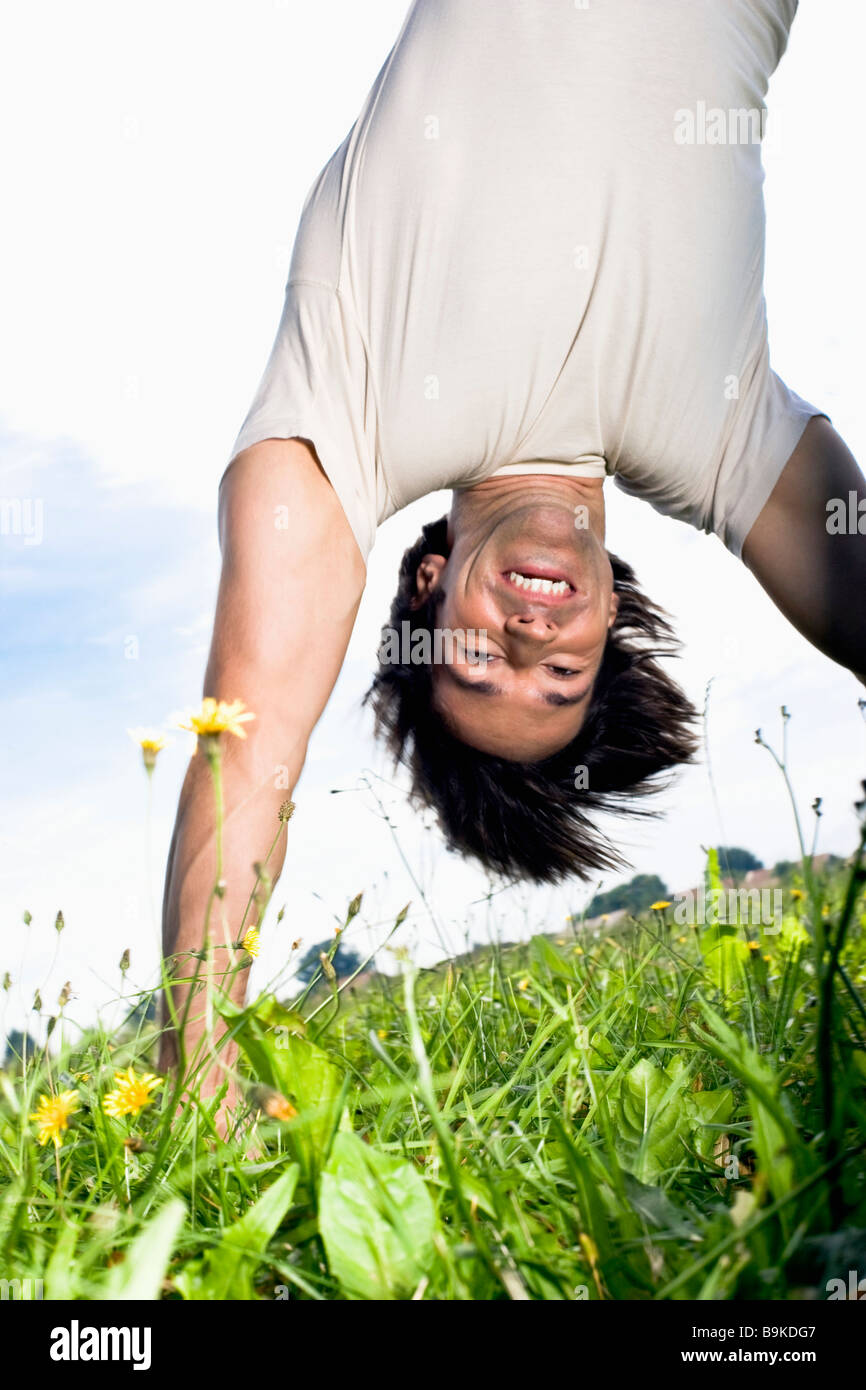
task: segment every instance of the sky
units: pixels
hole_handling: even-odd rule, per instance
[[[216,487],[263,369],[279,319],[295,228],[308,187],[349,129],[403,22],[405,0],[256,0],[42,3],[7,10],[0,68],[1,171],[6,205],[0,266],[0,498],[30,505],[0,533],[0,967],[14,982],[0,1000],[0,1026],[41,1028],[30,1004],[39,986],[47,1015],[66,979],[74,990],[70,1026],[117,1016],[121,952],[132,952],[127,989],[155,980],[162,873],[190,739],[179,731],[159,760],[149,810],[146,779],[127,729],[161,723],[199,700],[217,580]],[[609,484],[607,546],[633,563],[644,588],[671,613],[685,648],[673,671],[699,708],[709,695],[703,754],[656,803],[663,816],[643,824],[605,824],[633,864],[629,873],[555,889],[507,888],[446,852],[431,819],[407,808],[402,784],[375,746],[362,702],[402,552],[424,522],[448,509],[447,493],[414,504],[381,527],[346,665],[312,742],[253,988],[286,975],[294,938],[308,946],[329,937],[356,892],[365,896],[346,943],[372,952],[406,902],[411,910],[396,939],[427,964],[474,941],[555,931],[601,887],[638,872],[658,873],[673,892],[698,882],[707,844],[743,844],[769,865],[798,853],[785,782],[754,732],[781,747],[780,705],[787,705],[790,776],[810,836],[812,798],[824,798],[818,849],[849,853],[856,837],[853,804],[866,771],[866,726],[857,704],[863,687],[800,639],[722,543],[659,515]],[[787,53],[771,83],[766,144],[767,292],[772,366],[795,390],[824,409],[859,459],[866,458],[866,409],[862,389],[861,60],[866,24],[859,0],[801,4]]]

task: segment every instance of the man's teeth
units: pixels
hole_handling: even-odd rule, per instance
[[[569,592],[571,588],[570,584],[564,580],[553,580],[535,577],[528,577],[512,570],[509,574],[510,581],[519,587],[531,592],[538,592],[546,594],[560,595]]]

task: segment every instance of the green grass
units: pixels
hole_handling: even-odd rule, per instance
[[[794,878],[781,933],[764,935],[752,928],[678,927],[667,908],[601,936],[573,928],[560,937],[491,949],[419,974],[404,960],[401,974],[325,1004],[309,1023],[265,996],[241,1012],[221,1003],[247,1060],[259,1155],[251,1158],[249,1125],[230,1143],[216,1138],[208,1107],[192,1105],[173,1120],[167,1092],[133,1119],[111,1119],[100,1106],[118,1068],[147,1069],[157,1039],[151,1025],[115,1040],[98,1031],[51,1057],[43,1051],[2,1077],[0,1271],[5,1278],[43,1279],[45,1297],[542,1299],[797,1298],[848,1272],[837,1235],[866,1227],[864,1128],[866,934],[861,876],[856,865],[809,889]],[[76,1087],[81,1103],[58,1151],[37,1147],[29,1115],[39,1093]],[[299,1112],[287,1121],[266,1118],[263,1098],[276,1090]]]
[[[828,1281],[866,1272],[866,906],[863,869],[866,805],[859,803],[860,841],[848,864],[818,877],[795,815],[802,858],[783,889],[783,917],[769,928],[746,918],[682,926],[670,904],[600,931],[573,921],[556,937],[540,932],[527,944],[486,948],[420,973],[398,945],[405,908],[393,925],[400,973],[338,987],[330,960],[360,914],[360,896],[349,904],[343,930],[311,984],[287,1003],[265,993],[241,1010],[217,991],[209,999],[238,1048],[245,1106],[228,1141],[216,1132],[214,1105],[197,1096],[195,1070],[161,1084],[137,1113],[116,1118],[104,1106],[121,1070],[153,1071],[160,1036],[143,995],[116,1036],[97,1028],[70,1044],[63,1002],[44,1045],[0,1072],[0,1281],[23,1281],[12,1295],[65,1299],[723,1300],[828,1298]],[[59,1145],[38,1145],[32,1115],[40,1099],[71,1091],[77,1104]],[[704,878],[709,902],[722,887],[717,857],[710,849]],[[209,749],[218,793],[219,747]]]

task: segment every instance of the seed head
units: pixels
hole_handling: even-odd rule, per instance
[[[330,958],[325,951],[319,952],[319,957],[325,977],[330,982],[336,981],[336,972]]]

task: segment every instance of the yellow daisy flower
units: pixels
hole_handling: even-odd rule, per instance
[[[377,1031],[377,1035],[380,1040],[383,1040],[387,1038],[387,1030],[380,1027]]]
[[[242,946],[251,957],[256,958],[260,955],[260,931],[254,927],[250,927],[246,932],[242,940]]]
[[[243,700],[219,701],[211,697],[205,697],[198,712],[190,713],[186,722],[180,722],[178,726],[200,736],[211,737],[226,733],[230,733],[242,739],[246,738],[246,731],[240,726],[244,723],[256,718],[255,714],[246,710]]]
[[[659,911],[663,910],[671,906],[670,902],[666,900],[659,900],[650,905],[650,910]]]
[[[167,744],[167,739],[158,731],[147,728],[127,729],[128,734],[141,750],[144,767],[149,774],[156,764],[157,755]]]
[[[519,991],[525,991],[529,987],[530,981],[528,978],[523,978],[518,982],[517,987]]]
[[[136,1115],[154,1099],[152,1092],[164,1083],[161,1078],[149,1073],[138,1076],[131,1065],[126,1072],[115,1073],[115,1089],[109,1092],[103,1099],[103,1109],[105,1113],[116,1118],[126,1115]]]
[[[38,1142],[41,1146],[52,1140],[56,1148],[61,1147],[63,1142],[62,1134],[67,1129],[70,1116],[79,1108],[78,1090],[67,1090],[59,1093],[55,1096],[41,1096],[36,1110],[28,1117],[38,1125]]]

